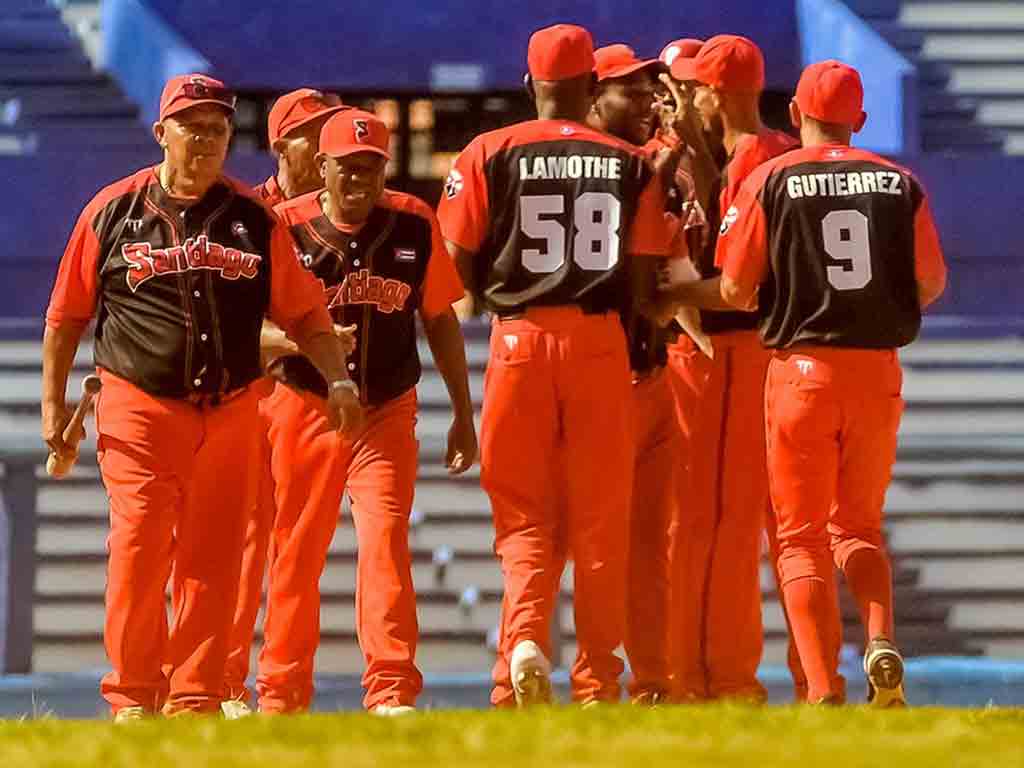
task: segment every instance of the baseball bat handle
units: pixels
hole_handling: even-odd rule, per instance
[[[46,471],[49,476],[59,479],[68,475],[76,462],[79,454],[78,445],[83,435],[83,426],[88,411],[101,388],[101,382],[98,376],[90,375],[83,380],[82,389],[82,395],[63,433],[63,439],[67,450],[63,456],[58,456],[52,452],[48,456],[46,464]]]

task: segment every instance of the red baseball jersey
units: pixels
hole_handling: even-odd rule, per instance
[[[720,180],[721,187],[718,202],[717,215],[713,217],[720,225],[706,248],[696,254],[694,260],[698,270],[704,278],[716,277],[720,272],[715,253],[715,234],[725,227],[730,217],[730,210],[742,184],[756,168],[768,160],[799,147],[799,142],[788,134],[770,129],[763,129],[760,133],[745,136],[737,143]],[[724,312],[702,311],[701,316],[703,329],[709,333],[757,329],[757,319],[748,312]]]
[[[46,317],[48,326],[88,322],[96,312],[95,363],[155,396],[182,397],[194,393],[221,393],[246,385],[262,375],[259,353],[260,331],[264,314],[286,329],[312,312],[325,332],[331,327],[314,280],[296,264],[289,234],[273,213],[239,182],[223,176],[194,204],[186,205],[168,195],[159,182],[156,168],[146,168],[100,191],[84,209],[72,233],[59,268]]]
[[[946,267],[925,192],[912,173],[872,153],[839,145],[813,147],[790,152],[758,168],[743,187],[723,227],[718,244],[718,258],[725,275],[745,289],[759,288],[758,321],[765,346],[782,349],[801,342],[860,348],[891,348],[906,345],[917,336],[921,322],[917,277],[945,276]]]
[[[644,156],[644,150],[578,123],[564,120],[534,120],[480,135],[459,155],[448,178],[438,212],[445,239],[476,255],[475,273],[486,308],[499,314],[519,312],[528,306],[579,305],[589,312],[619,310],[628,302],[625,255],[668,255],[671,241],[663,217],[664,195]]]
[[[340,229],[322,212],[320,190],[281,204],[275,209],[289,227],[300,262],[318,279],[323,291],[323,298],[336,324],[356,325],[357,349],[348,364],[350,375],[359,385],[364,401],[377,406],[402,394],[417,384],[422,373],[416,342],[415,312],[430,320],[450,310],[453,303],[463,297],[464,289],[446,249],[435,215],[428,205],[412,195],[385,190],[366,222],[357,229]],[[325,395],[327,385],[313,365],[301,355],[280,358],[281,374],[289,383]]]

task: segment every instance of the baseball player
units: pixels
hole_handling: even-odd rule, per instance
[[[278,161],[278,169],[258,189],[262,199],[272,206],[322,188],[322,182],[315,160],[317,153],[320,130],[328,117],[337,112],[349,108],[335,95],[308,88],[301,88],[285,94],[275,101],[268,115],[268,140],[271,151]]]
[[[337,524],[343,493],[348,489],[358,541],[356,630],[366,661],[364,706],[373,714],[394,715],[412,712],[423,681],[415,662],[418,629],[407,532],[417,471],[416,386],[422,372],[416,344],[416,313],[421,318],[436,363],[448,387],[455,415],[448,441],[446,462],[453,475],[466,471],[474,462],[477,448],[463,338],[451,305],[463,296],[463,287],[445,248],[433,211],[418,198],[384,189],[390,134],[384,123],[371,113],[349,108],[330,117],[321,131],[317,161],[325,188],[280,204],[276,210],[289,227],[301,261],[322,284],[322,298],[337,324],[356,326],[357,352],[348,365],[366,412],[366,426],[359,434],[343,439],[330,427],[325,407],[326,381],[302,355],[287,354],[272,361],[270,371],[279,381],[267,406],[277,513],[271,538],[267,606],[257,680],[261,713],[283,713],[307,710],[313,693],[313,665],[320,634],[318,584]]]
[[[700,353],[687,336],[680,339],[691,348],[676,371],[690,395],[677,401],[691,444],[701,449],[691,451],[690,502],[686,510],[689,542],[681,551],[675,637],[678,642],[675,695],[683,699],[728,698],[763,701],[766,692],[756,676],[763,649],[759,563],[768,502],[764,436],[748,426],[763,419],[763,386],[769,358],[755,331],[756,319],[746,312],[702,312],[702,328],[712,337],[714,359]],[[671,65],[674,80],[697,83],[693,103],[709,134],[720,128],[729,160],[721,179],[720,210],[728,212],[742,181],[761,163],[798,145],[789,135],[763,128],[757,104],[765,83],[763,54],[750,39],[723,34],[707,41],[693,59],[679,58]],[[725,307],[718,293],[718,278],[711,248],[697,255],[698,268],[706,280],[679,286],[668,292],[710,310]],[[724,214],[723,228],[732,214]]]
[[[245,682],[248,675],[254,629],[261,601],[270,533],[275,513],[273,480],[270,463],[268,399],[263,399],[257,407],[267,428],[261,434],[261,473],[256,507],[246,533],[238,600],[231,645],[226,666],[225,682],[228,697],[222,706],[225,716],[232,720],[251,714]],[[275,101],[268,115],[268,143],[278,160],[278,171],[255,190],[267,205],[272,206],[321,188],[322,184],[316,162],[320,130],[329,116],[345,108],[337,97],[307,88],[303,88],[285,94]],[[265,322],[264,339],[279,343],[284,341],[289,351],[296,351],[280,330]],[[351,333],[339,333],[347,353],[352,353]]]
[[[891,477],[902,410],[902,376],[896,350],[918,336],[922,310],[945,290],[946,268],[924,188],[910,172],[866,151],[850,148],[850,138],[865,125],[862,81],[854,68],[829,60],[806,68],[789,111],[805,147],[759,167],[743,186],[718,244],[722,268],[721,295],[734,307],[756,307],[761,336],[772,353],[766,387],[766,423],[772,503],[777,516],[783,593],[809,686],[808,701],[830,703],[843,699],[837,671],[841,634],[832,561],[842,570],[859,607],[868,642],[864,662],[871,704],[879,707],[904,706],[902,658],[893,643],[892,574],[881,531],[884,496]]]
[[[217,712],[222,700],[225,662],[238,587],[243,537],[256,495],[257,402],[262,394],[259,348],[261,322],[266,314],[282,327],[331,383],[328,409],[335,427],[358,429],[362,410],[344,366],[344,351],[334,335],[315,280],[296,263],[288,232],[254,195],[221,172],[230,137],[235,98],[220,82],[199,74],[170,79],[163,92],[154,136],[163,149],[164,161],[106,187],[83,209],[61,262],[47,313],[43,349],[42,436],[56,455],[66,453],[61,436],[68,417],[63,393],[84,325],[96,315],[95,361],[104,385],[96,407],[99,465],[111,506],[105,641],[112,668],[100,688],[119,722],[155,713]],[[164,591],[172,583],[172,621],[168,628]]]
[[[584,125],[594,97],[594,59],[591,35],[579,26],[558,25],[535,32],[529,41],[527,82],[540,118],[481,135],[459,155],[448,178],[439,210],[442,230],[467,287],[495,317],[484,394],[482,433],[482,484],[490,497],[505,591],[492,702],[497,705],[533,703],[550,699],[550,628],[561,570],[559,532],[564,528],[574,564],[577,658],[571,672],[573,699],[582,703],[619,700],[622,663],[613,652],[624,639],[630,507],[635,456],[632,440],[630,362],[619,311],[632,295],[638,304],[652,293],[656,258],[668,254],[663,192],[641,149]]]
[[[634,703],[653,704],[664,701],[669,692],[668,640],[669,580],[669,527],[675,517],[679,432],[675,417],[673,395],[663,371],[667,358],[665,333],[644,316],[632,313],[626,317],[633,377],[633,422],[636,448],[630,530],[627,593],[627,629],[624,645],[633,677],[628,690]],[[629,46],[618,44],[597,49],[594,53],[598,86],[587,124],[640,147],[647,144],[655,127],[655,79],[664,67],[659,60],[640,60]],[[687,257],[685,236],[675,241],[682,251],[674,250],[672,255]]]

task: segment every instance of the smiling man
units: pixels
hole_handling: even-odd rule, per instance
[[[358,638],[366,660],[364,705],[374,714],[395,715],[412,712],[423,682],[415,661],[418,632],[408,533],[418,459],[416,385],[421,375],[415,320],[420,315],[436,364],[448,388],[454,412],[445,461],[451,474],[464,473],[474,462],[477,448],[463,338],[451,304],[463,297],[463,287],[446,250],[434,213],[418,198],[384,189],[390,132],[375,114],[353,109],[333,115],[322,128],[317,164],[326,188],[279,205],[276,210],[290,228],[301,261],[322,284],[322,299],[337,324],[355,326],[358,352],[348,365],[367,413],[365,428],[357,435],[341,439],[329,426],[326,398],[330,390],[322,375],[303,355],[284,355],[272,363],[271,371],[280,381],[269,401],[271,455],[277,512],[271,539],[267,614],[257,679],[262,713],[289,713],[307,709],[313,693],[313,661],[319,641],[320,580],[346,488],[351,499],[358,544],[356,612]]]
[[[274,497],[274,482],[270,465],[269,429],[270,425],[269,402],[269,398],[260,401],[259,411],[264,427],[261,435],[257,505],[246,532],[238,605],[236,609],[232,641],[227,663],[225,683],[229,698],[223,705],[225,717],[235,719],[252,714],[248,702],[250,694],[245,685],[249,672],[252,641],[262,598],[270,534],[276,512]],[[300,88],[283,95],[275,101],[268,114],[268,138],[271,149],[278,161],[277,171],[255,190],[267,205],[273,206],[321,188],[323,183],[316,160],[319,150],[319,134],[327,119],[337,112],[347,108],[337,96],[306,88]],[[278,354],[298,352],[297,348],[280,329],[265,321],[262,335],[264,362],[268,362]],[[350,355],[353,350],[352,329],[336,325],[335,330]]]
[[[243,536],[255,499],[255,454],[259,425],[256,407],[261,394],[260,330],[265,315],[282,327],[330,384],[328,410],[332,427],[352,431],[361,422],[361,407],[345,371],[343,348],[332,330],[316,281],[296,263],[288,232],[250,190],[221,174],[231,134],[234,97],[220,82],[203,75],[186,75],[167,82],[153,133],[164,152],[164,161],[115,183],[98,193],[81,214],[60,264],[47,315],[43,347],[42,437],[57,456],[66,454],[62,435],[70,415],[65,403],[67,380],[84,327],[96,314],[95,361],[104,384],[96,407],[99,468],[111,502],[105,641],[112,668],[100,688],[119,722],[157,713],[217,712],[222,701],[224,668],[239,579]],[[169,579],[172,583],[172,624],[168,629],[165,596]]]

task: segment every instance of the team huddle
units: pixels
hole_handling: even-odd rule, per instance
[[[168,81],[153,130],[165,160],[102,189],[81,213],[60,265],[45,317],[42,436],[58,459],[69,457],[65,389],[86,324],[95,319],[95,363],[103,386],[95,407],[99,466],[111,505],[105,643],[112,668],[100,687],[117,721],[192,713],[250,714],[249,661],[265,579],[267,603],[255,682],[260,713],[294,713],[310,708],[320,625],[320,579],[347,490],[357,535],[356,633],[365,659],[365,708],[378,716],[412,713],[424,682],[415,661],[418,631],[408,534],[417,468],[417,317],[450,397],[453,414],[445,462],[452,475],[469,470],[479,453],[460,320],[484,312],[493,322],[480,430],[481,484],[489,497],[504,588],[491,700],[498,707],[551,702],[551,629],[563,569],[573,561],[577,656],[571,670],[572,698],[582,706],[621,700],[622,646],[630,666],[629,697],[639,705],[729,698],[762,703],[767,693],[756,676],[763,649],[759,565],[765,535],[790,630],[789,662],[797,699],[819,705],[845,702],[836,566],[843,571],[864,622],[869,700],[878,707],[904,706],[902,657],[894,641],[891,568],[881,533],[902,407],[898,349],[917,337],[923,308],[943,293],[946,270],[925,192],[910,172],[849,144],[866,119],[860,76],[847,65],[828,60],[805,69],[789,111],[800,141],[761,124],[764,58],[753,41],[734,36],[677,41],[648,61],[621,43],[596,49],[585,28],[557,24],[530,37],[526,83],[539,117],[476,137],[455,159],[436,212],[416,197],[385,188],[390,132],[377,116],[310,88],[286,93],[270,109],[267,133],[279,170],[255,191],[223,174],[236,98],[221,82],[197,73]]]

